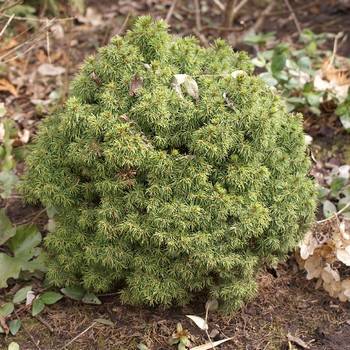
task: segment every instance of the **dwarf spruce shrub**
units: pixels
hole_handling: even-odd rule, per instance
[[[88,58],[73,82],[71,94],[63,110],[45,120],[41,126],[27,164],[28,170],[24,178],[23,190],[29,200],[41,202],[57,211],[56,231],[47,237],[46,246],[50,259],[48,277],[56,286],[81,285],[92,292],[103,292],[119,288],[123,302],[132,304],[165,305],[187,303],[198,290],[218,299],[229,312],[256,293],[255,277],[262,264],[275,262],[296,245],[312,219],[314,206],[313,183],[307,176],[309,161],[306,153],[300,116],[288,114],[279,97],[257,77],[252,76],[252,66],[246,54],[233,52],[225,42],[218,40],[209,48],[201,48],[195,38],[180,38],[169,35],[164,22],[142,16],[124,37],[115,37],[109,45],[100,49],[96,57]]]

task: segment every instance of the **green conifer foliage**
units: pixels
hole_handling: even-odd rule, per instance
[[[47,236],[46,245],[50,260],[48,277],[57,286],[80,284],[93,292],[103,292],[120,288],[122,301],[133,304],[166,305],[187,303],[198,290],[219,299],[226,310],[232,311],[256,293],[256,275],[262,265],[282,258],[295,246],[312,220],[314,207],[314,184],[307,176],[309,165],[300,116],[287,113],[279,97],[257,77],[252,76],[252,66],[246,54],[233,52],[225,42],[218,40],[209,48],[201,48],[195,38],[180,38],[169,35],[164,22],[142,16],[124,37],[115,37],[109,45],[100,49],[96,57],[88,58],[73,83],[71,95],[62,111],[46,119],[41,126],[30,156],[22,188],[27,198],[54,208],[58,211],[56,232]],[[178,86],[173,78],[180,73],[190,79]],[[189,90],[188,81],[198,83],[198,96]]]

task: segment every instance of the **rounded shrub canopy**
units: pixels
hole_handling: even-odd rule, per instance
[[[63,110],[48,118],[41,125],[29,159],[22,189],[29,200],[38,201],[56,210],[56,231],[46,237],[46,246],[49,257],[49,281],[58,286],[81,285],[94,293],[120,289],[122,301],[131,304],[166,305],[187,303],[199,291],[218,299],[226,310],[232,311],[256,293],[256,274],[264,263],[273,263],[284,257],[297,243],[313,218],[314,202],[314,185],[307,175],[309,166],[300,116],[288,114],[279,97],[259,78],[252,76],[252,66],[246,53],[235,53],[223,40],[218,40],[209,48],[201,48],[194,37],[180,38],[169,35],[164,22],[141,16],[125,37],[115,37],[109,45],[100,49],[96,57],[88,58],[73,82],[70,96]]]

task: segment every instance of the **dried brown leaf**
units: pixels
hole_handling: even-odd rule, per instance
[[[99,78],[95,72],[92,72],[90,75],[91,78],[98,86],[102,84],[102,82],[100,78]]]
[[[6,79],[0,79],[0,91],[3,91],[8,92],[14,96],[17,97],[18,95],[16,87]]]
[[[337,59],[339,62],[341,67],[337,68],[332,64],[331,63],[329,59],[326,59],[322,65],[321,69],[324,78],[331,82],[332,81],[339,86],[345,85],[349,85],[350,83],[350,67],[348,62],[338,57]]]
[[[304,349],[310,349],[310,346],[301,339],[302,338],[296,337],[294,336],[289,333],[287,335],[288,340],[291,342],[296,344]]]
[[[129,95],[131,96],[135,96],[137,92],[143,85],[143,79],[137,75],[135,75],[132,79],[130,83],[129,91]]]
[[[0,315],[0,325],[4,331],[6,335],[9,333],[9,328],[4,317]]]

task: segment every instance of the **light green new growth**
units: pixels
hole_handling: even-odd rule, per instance
[[[255,278],[260,267],[284,257],[303,235],[313,217],[314,203],[314,185],[308,177],[309,161],[305,153],[304,138],[300,116],[287,113],[279,97],[258,78],[252,75],[252,65],[245,53],[236,53],[220,39],[209,48],[201,48],[195,38],[180,38],[169,35],[164,22],[142,16],[124,37],[115,37],[109,45],[100,49],[96,57],[88,58],[73,83],[71,95],[62,111],[46,119],[41,126],[29,160],[22,188],[28,198],[58,210],[56,232],[47,236],[46,245],[50,258],[48,277],[55,285],[63,286],[80,284],[92,292],[103,292],[120,288],[122,301],[133,304],[166,305],[188,303],[195,292],[204,291],[209,296],[218,298],[227,311],[234,310],[257,292]],[[177,74],[186,74],[186,83],[176,85]]]

